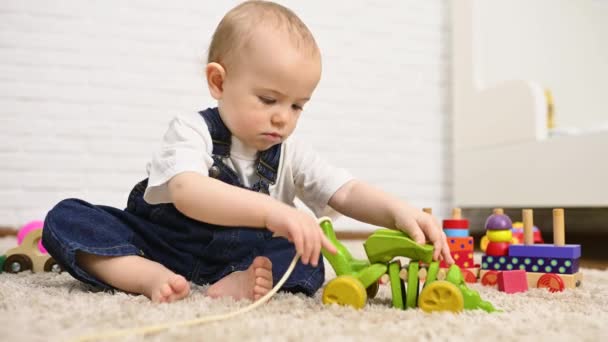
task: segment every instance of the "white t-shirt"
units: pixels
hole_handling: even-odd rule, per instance
[[[269,195],[284,203],[295,206],[294,199],[299,198],[318,217],[337,214],[328,205],[328,201],[337,190],[353,178],[348,172],[343,169],[332,167],[306,145],[290,137],[282,145],[277,179],[274,185],[269,186]],[[149,179],[144,198],[149,204],[171,203],[167,183],[173,176],[186,171],[193,171],[208,176],[208,170],[213,165],[212,152],[212,140],[206,122],[199,113],[175,117],[170,123],[159,151],[147,166]],[[255,162],[257,158],[257,151],[244,145],[240,140],[232,136],[230,155],[224,162],[236,172],[242,184],[248,187],[258,181],[259,177],[255,172]]]

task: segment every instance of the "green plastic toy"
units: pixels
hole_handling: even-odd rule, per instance
[[[4,255],[0,255],[0,273],[4,272],[3,271],[3,266],[6,259],[6,256]]]
[[[465,309],[480,309],[490,312],[497,311],[491,303],[483,300],[477,292],[467,287],[459,268],[455,264],[450,267],[444,280],[439,280],[439,262],[432,261],[433,245],[419,245],[404,233],[396,230],[380,229],[373,233],[363,244],[368,260],[355,259],[343,244],[336,238],[330,218],[322,218],[319,223],[324,233],[339,251],[334,256],[325,250],[321,251],[338,275],[324,287],[322,298],[325,304],[347,305],[358,309],[364,307],[369,299],[373,298],[377,293],[379,285],[378,281],[384,274],[388,274],[391,286],[392,306],[401,309],[414,308],[418,307],[427,312],[442,311],[460,312]],[[400,275],[402,263],[394,257],[405,257],[411,260],[407,268],[407,289]],[[426,278],[422,291],[419,291],[420,284],[419,275],[420,261],[428,265]]]

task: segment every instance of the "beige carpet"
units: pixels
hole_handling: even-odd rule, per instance
[[[491,288],[474,285],[483,297],[505,312],[491,315],[481,311],[467,311],[461,314],[426,314],[419,310],[400,311],[389,307],[389,288],[382,286],[379,295],[361,311],[335,306],[324,306],[320,299],[321,290],[313,299],[298,295],[278,294],[269,303],[250,313],[225,321],[188,328],[174,329],[146,337],[133,335],[120,340],[135,341],[143,340],[158,341],[247,341],[251,340],[268,341],[368,341],[375,340],[388,342],[433,340],[440,341],[608,341],[608,271],[584,270],[583,287],[554,294],[536,288],[523,294],[508,295]],[[83,335],[106,332],[113,329],[126,328],[191,319],[208,315],[226,312],[245,306],[248,302],[235,302],[226,299],[212,300],[203,296],[204,288],[195,286],[190,296],[179,303],[155,305],[142,296],[91,292],[67,274],[11,274],[1,273],[0,278],[0,341],[60,341],[73,340]],[[15,245],[15,238],[0,238],[0,253]],[[360,256],[362,252],[361,243],[348,243],[353,254]],[[329,270],[328,280],[334,275]]]

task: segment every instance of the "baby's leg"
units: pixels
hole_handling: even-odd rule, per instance
[[[133,255],[129,256],[109,257],[77,252],[76,259],[80,267],[99,279],[112,286],[121,290],[132,293],[145,295],[154,302],[172,302],[184,298],[190,292],[190,286],[187,280],[183,276],[176,274],[159,263],[147,259],[142,257]]]
[[[237,300],[244,299],[256,300],[260,298],[270,291],[273,285],[272,270],[272,264],[269,258],[259,256],[255,258],[247,270],[234,272],[221,279],[210,287],[207,292],[207,295],[214,298],[221,297],[231,297]]]

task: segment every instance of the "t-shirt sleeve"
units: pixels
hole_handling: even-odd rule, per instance
[[[171,203],[167,183],[172,177],[182,172],[193,171],[207,176],[209,168],[213,165],[212,152],[212,142],[205,120],[197,113],[189,116],[179,116],[172,119],[164,136],[159,150],[148,165],[148,172],[149,176],[148,185],[143,198],[150,204]]]
[[[307,145],[302,142],[296,141],[292,141],[293,154],[292,158],[294,179],[296,191],[296,195],[306,206],[310,208],[317,217],[326,216],[330,216],[334,217],[339,215],[328,204],[330,199],[338,189],[354,178],[349,172],[341,168],[335,167],[329,163]]]

